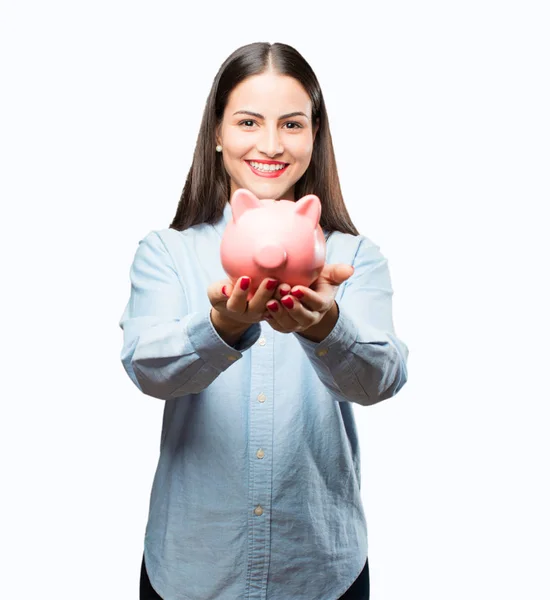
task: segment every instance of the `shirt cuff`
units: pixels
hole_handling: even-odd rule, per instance
[[[243,352],[251,347],[259,338],[261,331],[261,327],[259,323],[252,324],[242,335],[233,347],[228,345],[220,336],[212,324],[210,316],[210,310],[206,313],[196,313],[189,320],[187,326],[187,335],[195,351],[200,357],[200,358],[220,371],[227,369],[233,363],[241,358]]]
[[[357,336],[357,328],[349,316],[343,311],[341,306],[339,306],[339,313],[337,322],[329,334],[324,340],[317,342],[308,339],[296,333],[294,334],[304,349],[309,353],[313,353],[319,358],[327,357],[325,359],[341,360],[341,353],[346,351],[355,343]]]

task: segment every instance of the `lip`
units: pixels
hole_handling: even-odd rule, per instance
[[[252,161],[264,164],[273,164],[278,165],[282,164],[284,165],[289,164],[283,161],[266,160],[262,159],[249,159],[245,161],[248,162]]]
[[[256,175],[260,177],[269,178],[276,178],[282,175],[286,170],[289,165],[290,164],[278,161],[254,160],[254,162],[265,164],[286,165],[285,167],[279,170],[271,172],[265,172],[267,173],[260,172],[253,167],[248,160],[245,160],[252,172]]]

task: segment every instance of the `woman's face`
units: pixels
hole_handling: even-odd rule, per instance
[[[282,199],[294,200],[294,184],[302,177],[310,162],[317,128],[311,121],[311,100],[301,84],[294,78],[267,72],[262,74],[249,77],[233,89],[229,96],[221,124],[217,131],[217,144],[221,144],[224,166],[231,179],[231,197],[238,188],[248,189],[260,199]],[[288,165],[280,171],[259,171],[255,160],[265,164]]]

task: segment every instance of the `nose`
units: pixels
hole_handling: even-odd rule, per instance
[[[283,153],[284,149],[280,139],[278,127],[276,123],[273,127],[266,126],[258,140],[257,145],[257,150],[261,153],[266,155],[271,158],[272,158]]]
[[[267,269],[275,269],[283,265],[287,259],[287,254],[285,248],[279,244],[269,244],[269,243],[260,247],[255,253],[253,257],[254,262],[261,267]]]

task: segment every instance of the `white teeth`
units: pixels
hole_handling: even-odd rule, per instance
[[[285,165],[273,165],[275,164],[267,165],[262,163],[258,163],[253,161],[250,161],[250,163],[255,169],[263,171],[272,171],[284,169]]]

